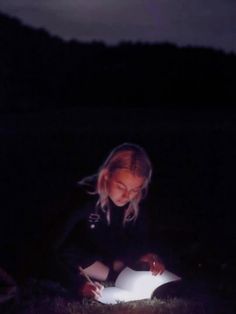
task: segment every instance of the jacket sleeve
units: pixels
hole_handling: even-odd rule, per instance
[[[75,187],[65,195],[58,205],[58,210],[59,214],[54,218],[52,222],[48,228],[49,234],[48,238],[49,242],[49,245],[53,251],[59,251],[64,244],[78,222],[86,218],[87,213],[86,202],[86,197],[85,192],[78,188],[79,187]]]
[[[78,274],[78,265],[73,253],[74,252],[70,252],[70,236],[79,222],[87,218],[87,214],[89,209],[86,202],[87,196],[85,197],[83,192],[82,194],[80,190],[76,189],[69,193],[62,203],[66,207],[55,220],[53,225],[50,231],[50,245],[48,244],[50,248],[48,254],[48,268],[49,276],[58,281],[72,292],[75,292],[78,296],[78,291],[79,291],[84,282],[84,278]],[[71,256],[65,258],[66,254]]]

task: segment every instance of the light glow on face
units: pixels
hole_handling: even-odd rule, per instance
[[[120,207],[125,205],[136,197],[140,193],[141,193],[144,183],[145,178],[143,177],[138,176],[134,174],[130,171],[125,169],[121,169],[117,170],[109,176],[108,177],[108,183],[107,187],[108,191],[108,195],[115,205]]]

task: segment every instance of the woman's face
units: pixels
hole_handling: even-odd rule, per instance
[[[119,169],[121,170],[116,170],[114,173],[107,175],[107,183],[108,195],[115,205],[121,207],[128,203],[129,202],[137,196],[141,191],[143,187],[145,178],[143,177],[138,176],[134,175],[131,171],[124,169]]]

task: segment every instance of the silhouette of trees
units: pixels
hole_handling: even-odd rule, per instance
[[[66,42],[56,36],[52,36],[42,29],[33,29],[22,24],[19,20],[0,14],[0,111],[25,111],[44,110],[72,106],[106,106],[115,105],[120,107],[125,106],[156,106],[164,104],[191,104],[202,105],[212,103],[224,104],[234,103],[236,97],[234,91],[236,67],[236,54],[227,54],[222,51],[208,48],[188,46],[181,48],[169,43],[158,44],[123,42],[115,46],[108,46],[101,42],[82,43],[74,40]]]

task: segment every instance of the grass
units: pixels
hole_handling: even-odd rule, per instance
[[[146,300],[133,302],[123,303],[122,302],[115,305],[106,305],[102,304],[92,301],[82,301],[82,303],[77,302],[64,304],[58,300],[55,303],[57,309],[55,313],[76,314],[91,314],[96,313],[103,314],[107,313],[118,314],[155,314],[153,313],[164,314],[181,313],[185,314],[194,313],[202,314],[206,313],[203,307],[199,304],[193,302],[189,302],[182,300],[176,299],[172,299],[163,301],[155,299],[153,300]]]
[[[134,301],[125,303],[121,302],[115,305],[110,305],[102,304],[96,301],[87,299],[79,300],[72,299],[61,286],[54,282],[33,279],[29,279],[21,288],[21,292],[19,295],[18,300],[13,300],[4,304],[0,308],[0,313],[3,314],[233,314],[233,311],[217,298],[207,294],[199,295],[176,297],[166,297],[161,299],[157,297],[149,300]]]
[[[46,297],[42,298],[39,298],[23,304],[12,306],[8,313],[26,314],[109,314],[156,314],[206,314],[207,310],[203,304],[193,301],[175,298],[163,300],[156,299],[139,301],[124,303],[122,302],[115,305],[105,305],[92,300],[72,301],[66,299],[62,297]]]

